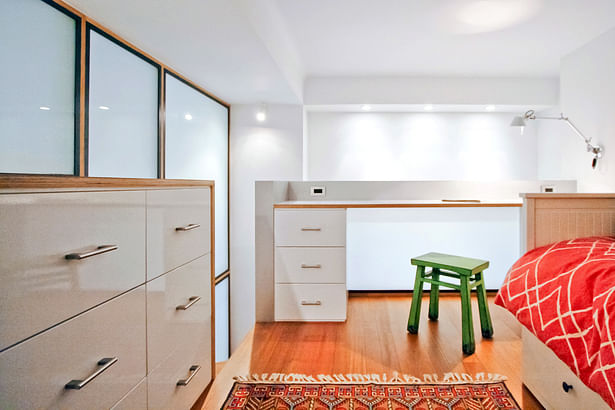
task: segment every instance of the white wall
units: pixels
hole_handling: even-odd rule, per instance
[[[525,180],[537,178],[537,147],[535,131],[529,127],[521,137],[518,130],[509,126],[513,113],[349,113],[309,112],[308,117],[309,140],[307,145],[309,153],[308,178],[314,180]]]
[[[561,109],[578,127],[586,135],[593,138],[592,142],[602,144],[605,151],[597,169],[593,171],[590,165],[592,156],[586,152],[583,140],[575,134],[563,123],[556,121],[542,121],[537,123],[539,138],[539,178],[567,178],[578,179],[579,192],[615,192],[615,29],[612,29],[561,60]],[[554,109],[553,114],[559,113]]]
[[[453,78],[435,77],[313,77],[306,79],[304,89],[304,103],[308,105],[347,104],[458,104],[474,104],[521,105],[529,106],[538,105],[551,106],[558,103],[559,87],[557,78],[471,78],[457,77]]]
[[[255,180],[300,180],[302,175],[302,160],[303,108],[299,105],[268,105],[267,120],[263,123],[256,122],[255,115],[258,105],[232,105],[231,110],[230,174],[231,178],[231,247],[231,345],[233,351],[255,323],[255,202]]]

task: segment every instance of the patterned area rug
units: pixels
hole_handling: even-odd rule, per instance
[[[222,410],[362,410],[418,410],[505,409],[516,410],[520,408],[506,387],[501,376],[487,379],[479,382],[470,377],[458,377],[435,383],[427,383],[420,379],[410,377],[389,379],[378,377],[354,377],[355,381],[349,381],[349,376],[321,376],[314,378],[310,376],[293,377],[260,378],[238,378],[231,390],[223,406]],[[293,381],[271,381],[272,379]],[[464,379],[473,379],[465,383]],[[415,383],[406,383],[408,379]]]

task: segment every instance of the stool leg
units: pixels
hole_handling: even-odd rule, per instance
[[[428,316],[430,320],[434,321],[438,321],[439,311],[439,285],[431,283],[430,295],[429,312]],[[438,268],[433,268],[432,274],[431,278],[435,281],[439,281],[440,272]]]
[[[468,276],[461,275],[461,287],[460,291],[461,295],[462,325],[462,345],[463,353],[469,355],[473,354],[475,350],[475,346],[473,326],[469,280]]]
[[[488,306],[483,272],[476,273],[476,281],[478,282],[477,289],[477,294],[481,326],[481,330],[483,337],[487,338],[491,338],[493,335],[493,327]]]
[[[421,302],[423,290],[423,276],[425,271],[425,267],[419,265],[417,267],[414,287],[411,308],[409,316],[407,328],[408,332],[414,334],[418,333],[420,312],[421,306]]]

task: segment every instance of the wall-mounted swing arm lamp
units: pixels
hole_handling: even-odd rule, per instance
[[[562,114],[558,117],[536,116],[534,110],[529,110],[522,116],[515,116],[511,122],[511,126],[516,127],[521,127],[521,133],[526,125],[527,120],[561,120],[566,122],[576,134],[583,138],[586,144],[587,152],[589,152],[593,155],[592,164],[592,168],[596,168],[598,159],[602,157],[603,147],[599,145],[595,145],[591,143],[591,137],[586,137],[569,119]]]

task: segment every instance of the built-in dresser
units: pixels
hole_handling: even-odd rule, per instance
[[[88,408],[155,409],[190,408],[212,381],[213,356],[211,268],[212,264],[211,181],[159,181],[48,177],[36,182],[2,180],[0,187],[0,281],[0,396],[3,408],[47,408],[80,409]]]
[[[275,321],[346,321],[347,290],[346,283],[346,209],[275,209],[275,235],[275,307]]]

